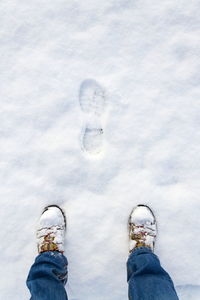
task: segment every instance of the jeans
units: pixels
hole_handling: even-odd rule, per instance
[[[67,267],[68,263],[66,257],[62,254],[56,251],[50,252],[44,252],[38,255],[33,265],[32,266],[27,279],[27,285],[30,291],[31,295],[31,300],[68,300],[66,292],[65,287],[64,287],[67,281]]]
[[[160,265],[159,259],[157,257],[149,248],[141,247],[132,252],[127,263],[127,269],[129,289],[129,299],[132,300],[178,300],[178,299],[172,280],[164,269]],[[27,280],[27,285],[31,294],[31,300],[68,300],[67,295],[64,287],[67,280],[67,260],[64,255],[55,251],[53,252],[46,252],[39,254],[30,270]]]
[[[178,299],[172,280],[168,274],[161,266],[158,257],[149,249],[151,248],[141,247],[132,252],[128,259],[127,266],[127,278],[129,286],[129,299],[132,300],[178,300]]]

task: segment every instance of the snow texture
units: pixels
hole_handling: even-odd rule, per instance
[[[200,219],[200,86],[200,38],[200,3],[196,0],[142,0],[86,0],[82,1],[72,0],[1,0],[0,5],[0,188],[1,208],[0,212],[1,268],[0,299],[29,300],[29,292],[25,286],[26,276],[37,253],[35,234],[36,223],[44,206],[57,203],[66,211],[68,225],[66,251],[69,262],[69,280],[67,289],[70,300],[118,300],[127,299],[126,260],[128,253],[127,222],[130,211],[139,203],[147,204],[154,210],[158,224],[158,237],[155,251],[162,263],[173,279],[181,300],[200,300],[200,241],[199,237]],[[103,132],[93,145],[90,133],[89,149],[102,146],[102,151],[95,154],[83,150],[83,135],[87,119],[80,105],[80,89],[85,80],[97,83],[105,92],[105,109],[101,124]]]

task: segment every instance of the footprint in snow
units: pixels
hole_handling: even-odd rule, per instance
[[[82,146],[83,150],[90,154],[95,155],[101,153],[103,149],[103,144],[104,132],[102,124],[102,117],[105,111],[105,94],[104,90],[99,83],[92,79],[88,79],[83,81],[80,87],[79,98],[80,106],[85,118],[85,127],[82,136]]]

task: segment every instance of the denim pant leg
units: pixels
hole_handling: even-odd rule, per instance
[[[38,255],[35,261],[30,270],[27,280],[27,285],[30,291],[31,295],[31,300],[68,300],[64,285],[66,284],[67,280],[67,267],[68,263],[66,257],[62,254],[56,251],[52,252],[48,251],[50,252],[45,252]]]
[[[167,273],[161,266],[158,257],[149,249],[151,248],[142,247],[137,249],[131,253],[127,262],[127,270],[129,289],[129,299],[132,300],[179,300],[175,290],[174,285],[170,277]]]

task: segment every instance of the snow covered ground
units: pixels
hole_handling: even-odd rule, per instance
[[[200,300],[200,241],[199,237],[200,219],[200,89],[200,20],[199,16],[200,4],[198,0],[92,0],[79,1],[75,0],[1,0],[0,5],[0,180],[1,270],[0,299],[13,300],[29,299],[29,292],[25,285],[26,276],[37,252],[35,242],[35,225],[43,207],[48,204],[56,203],[65,209],[68,221],[66,252],[69,262],[69,280],[67,288],[70,300],[118,300],[127,299],[126,267],[127,249],[127,219],[131,209],[139,203],[148,204],[154,210],[158,223],[159,233],[155,252],[173,279],[181,300]],[[97,120],[92,120],[81,104],[82,86],[88,82],[99,87],[105,97]],[[102,148],[101,155],[87,152],[95,146]],[[91,126],[87,132],[89,139],[84,147],[85,126]]]

